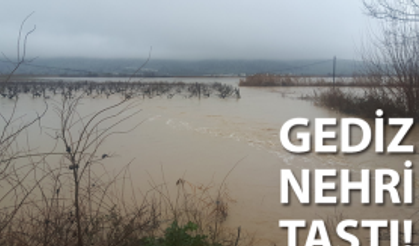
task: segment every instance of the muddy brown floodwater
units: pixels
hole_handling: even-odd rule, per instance
[[[280,169],[290,169],[297,174],[303,169],[350,169],[354,180],[359,180],[360,169],[392,168],[402,174],[405,160],[412,160],[414,172],[419,168],[418,156],[414,154],[401,154],[395,155],[374,153],[373,143],[369,149],[359,154],[318,154],[313,152],[306,154],[295,154],[287,152],[281,145],[278,135],[282,124],[291,118],[304,117],[312,121],[316,118],[334,118],[349,117],[314,105],[311,102],[297,99],[299,95],[312,93],[315,88],[240,88],[242,98],[237,100],[212,98],[204,99],[175,97],[171,99],[157,97],[152,99],[139,100],[137,108],[143,109],[140,113],[121,126],[121,131],[142,121],[139,127],[127,134],[113,136],[105,142],[102,151],[114,156],[103,163],[116,173],[120,166],[130,162],[130,171],[135,187],[146,191],[151,179],[161,180],[163,171],[166,182],[174,185],[180,177],[195,184],[221,183],[224,177],[239,160],[240,162],[227,178],[226,182],[231,196],[236,202],[231,204],[226,224],[232,227],[241,226],[243,230],[254,233],[256,237],[266,244],[287,245],[287,231],[278,227],[278,221],[282,219],[322,219],[339,214],[349,219],[409,219],[418,209],[417,205],[397,205],[387,202],[383,205],[364,205],[360,203],[359,193],[355,192],[349,205],[301,205],[294,196],[290,205],[280,204]],[[48,139],[44,133],[59,123],[51,106],[49,111],[43,120],[44,132],[34,130],[31,144],[46,148]],[[21,96],[18,106],[18,113],[29,117],[44,107],[42,100]],[[83,100],[79,110],[83,114],[96,111],[105,105],[109,105],[118,99],[95,98]],[[419,128],[415,127],[409,134],[405,142],[417,146],[419,141]],[[0,99],[1,113],[11,112],[12,103],[5,99]],[[397,129],[386,126],[386,141],[391,140]],[[239,78],[226,78],[213,80],[237,85]],[[367,232],[360,232],[360,238],[363,243],[368,244]],[[354,142],[359,141],[360,133],[355,131],[352,137]],[[301,232],[300,245],[304,244],[306,232]],[[307,129],[299,129],[313,133],[314,123]],[[326,194],[339,196],[338,192],[331,192]],[[339,127],[330,128],[339,132]],[[338,143],[330,140],[329,144]],[[333,179],[339,185],[338,179]],[[370,124],[373,128],[373,120]],[[295,134],[291,137],[295,140]]]

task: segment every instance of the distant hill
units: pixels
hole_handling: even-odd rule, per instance
[[[151,59],[137,74],[137,76],[156,76],[156,77],[169,76],[241,76],[259,73],[273,73],[322,76],[332,75],[333,63],[332,59],[328,60],[202,60],[192,61]],[[103,59],[81,58],[39,58],[34,61],[20,67],[16,74],[43,75],[70,76],[130,76],[143,64],[145,60],[137,59]],[[350,76],[360,68],[362,62],[351,60],[337,60],[336,71],[336,76]],[[0,59],[0,73],[5,74],[9,73],[12,69],[13,65]]]

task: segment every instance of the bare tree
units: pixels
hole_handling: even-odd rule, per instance
[[[363,3],[368,15],[372,16],[374,18],[390,21],[396,21],[419,22],[419,2],[416,0],[364,0]]]
[[[419,118],[419,28],[416,23],[404,22],[394,22],[384,27],[383,25],[381,38],[377,38],[374,42],[373,48],[363,53],[364,71],[370,86],[366,91],[368,96],[382,102],[386,102],[390,108],[387,109],[388,113],[392,113],[394,116]]]

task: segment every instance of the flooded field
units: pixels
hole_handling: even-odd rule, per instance
[[[340,214],[349,219],[406,219],[418,211],[417,205],[397,205],[387,202],[383,205],[361,205],[358,191],[353,193],[351,205],[301,205],[293,195],[290,205],[280,204],[280,170],[291,169],[297,177],[302,169],[350,169],[354,180],[358,180],[361,169],[370,169],[372,174],[374,169],[389,168],[403,173],[405,160],[412,160],[414,171],[418,170],[418,156],[414,154],[378,154],[374,152],[374,142],[368,150],[358,154],[318,154],[313,152],[299,155],[288,152],[282,146],[278,137],[282,124],[292,118],[301,117],[308,118],[311,123],[309,129],[299,128],[297,130],[314,133],[314,118],[336,118],[351,117],[315,106],[312,102],[298,99],[301,95],[312,94],[316,88],[277,87],[273,88],[251,88],[241,87],[241,99],[197,98],[177,98],[155,97],[151,99],[134,99],[137,106],[124,114],[129,114],[133,110],[142,109],[139,113],[115,129],[117,131],[127,130],[140,123],[138,127],[128,133],[111,136],[103,144],[100,154],[106,154],[113,157],[102,162],[110,172],[115,172],[130,162],[130,174],[137,193],[146,192],[150,187],[150,180],[160,183],[164,181],[173,186],[181,178],[193,184],[221,184],[227,175],[226,182],[232,201],[226,223],[233,228],[240,226],[244,230],[253,234],[265,244],[287,245],[287,231],[278,227],[278,221],[282,219],[302,219],[306,220],[323,219]],[[53,106],[61,104],[58,98],[53,98],[47,101],[49,108],[39,127],[33,127],[25,144],[41,149],[52,149],[54,129],[58,128],[60,123]],[[45,107],[44,101],[23,95],[19,100],[16,113],[26,119],[33,117]],[[108,98],[83,99],[78,110],[81,115],[88,115],[118,101],[117,97]],[[218,82],[237,85],[240,78],[210,78],[201,79],[159,78],[159,81],[179,82]],[[1,114],[6,115],[13,111],[13,101],[1,97],[0,102]],[[404,143],[417,146],[419,142],[419,128],[415,127],[409,134]],[[389,142],[397,131],[397,128],[386,127],[386,141]],[[355,129],[352,136],[354,143],[360,140],[360,132]],[[362,231],[361,242],[368,242],[368,235]],[[339,140],[334,140],[327,143],[339,145]],[[300,236],[303,244],[305,240],[305,231]],[[339,192],[327,192],[327,194],[339,196]],[[291,136],[291,141],[296,141],[295,132]],[[339,125],[335,128],[330,127],[339,134]],[[373,121],[369,121],[370,125],[374,129]],[[338,179],[330,179],[339,183]]]

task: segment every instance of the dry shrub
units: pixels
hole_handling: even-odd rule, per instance
[[[392,97],[385,92],[385,90],[372,90],[369,88],[365,88],[362,93],[357,93],[348,91],[344,92],[338,88],[331,88],[321,93],[315,98],[315,103],[316,105],[325,107],[347,114],[368,118],[376,118],[375,111],[378,109],[382,109],[385,113],[385,117],[407,117],[409,115],[401,99],[399,98]]]
[[[62,102],[56,104],[55,108],[60,125],[56,129],[52,129],[52,149],[47,152],[37,152],[38,146],[31,146],[28,141],[26,150],[22,145],[28,137],[27,133],[31,131],[30,127],[38,127],[34,124],[43,116],[38,116],[27,124],[16,125],[16,121],[21,116],[15,116],[17,100],[10,115],[1,115],[4,122],[0,145],[0,164],[2,171],[0,178],[0,184],[3,188],[0,197],[0,245],[120,245],[121,241],[126,241],[129,237],[154,226],[152,214],[148,213],[146,205],[135,206],[128,208],[124,202],[110,193],[114,186],[120,183],[119,179],[127,173],[125,169],[113,177],[104,170],[97,172],[103,164],[103,160],[109,156],[98,152],[102,143],[110,136],[116,133],[113,128],[139,112],[131,109],[136,105],[125,100],[96,112],[92,115],[81,116],[76,109],[82,99],[81,96],[72,99],[64,96]],[[129,116],[121,116],[125,112]]]

